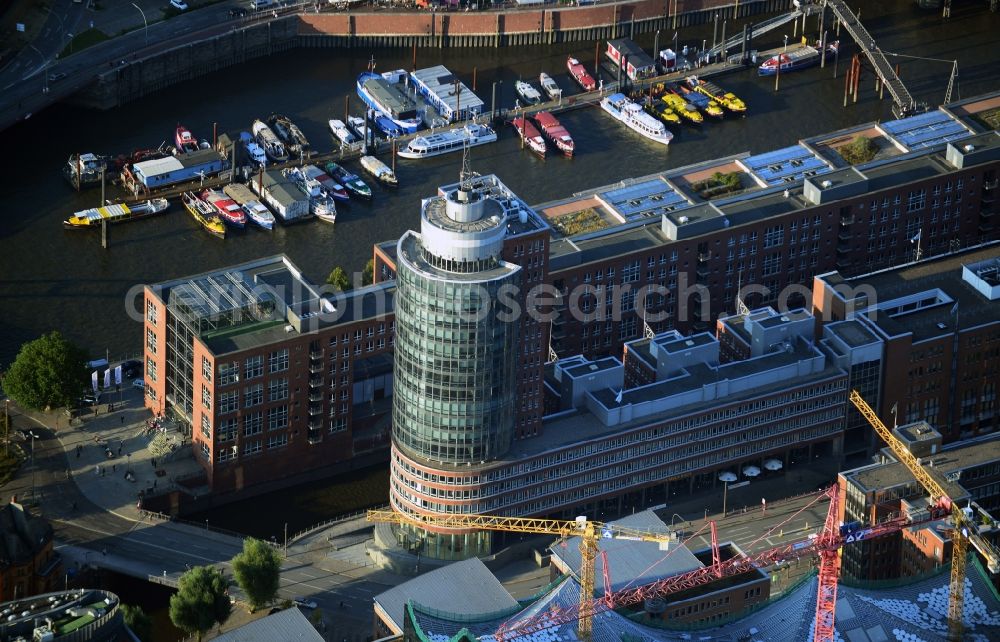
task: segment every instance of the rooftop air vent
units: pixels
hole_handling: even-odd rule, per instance
[[[689,217],[685,216],[680,216],[678,219],[678,223],[683,224],[688,222],[689,221]]]
[[[964,145],[963,150],[968,153],[968,152],[972,152],[975,150],[975,146],[971,144],[968,144]]]
[[[788,198],[790,198],[790,190],[786,189],[785,189],[783,193],[783,197],[787,199]]]
[[[822,188],[829,188],[833,185],[832,181],[828,180],[824,180],[821,184]]]

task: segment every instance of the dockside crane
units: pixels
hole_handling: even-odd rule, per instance
[[[1000,552],[979,535],[977,527],[961,507],[956,504],[934,477],[909,450],[882,422],[858,391],[852,390],[849,399],[870,424],[879,436],[889,447],[897,458],[929,494],[933,502],[948,509],[952,518],[953,526],[951,571],[949,587],[949,602],[948,615],[949,639],[955,642],[961,641],[963,635],[964,585],[969,544],[973,545],[986,559],[990,573],[1000,573]]]
[[[516,622],[507,621],[495,632],[494,639],[504,642],[556,626],[577,621],[580,640],[590,640],[593,617],[607,611],[641,604],[646,598],[659,597],[704,585],[716,580],[798,559],[818,556],[820,560],[820,586],[817,601],[814,640],[818,642],[835,642],[834,625],[837,579],[839,571],[839,550],[843,545],[880,537],[946,516],[948,512],[935,506],[917,519],[903,516],[871,525],[856,523],[839,525],[839,488],[836,484],[817,495],[815,500],[799,512],[825,497],[831,499],[823,530],[820,534],[766,549],[751,556],[738,556],[725,560],[720,558],[716,525],[712,520],[685,539],[682,546],[702,534],[706,527],[711,528],[712,564],[650,583],[611,592],[607,558],[602,550],[605,594],[597,599],[594,595],[595,560],[599,549],[597,539],[666,542],[675,539],[672,533],[635,530],[580,518],[575,521],[459,514],[405,514],[391,510],[370,510],[367,515],[367,521],[428,527],[473,529],[551,535],[563,538],[580,537],[581,566],[578,577],[581,587],[579,604],[558,610],[549,610]],[[757,542],[775,534],[794,515],[759,535]]]

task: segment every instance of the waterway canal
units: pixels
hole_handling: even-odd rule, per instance
[[[343,114],[345,94],[358,111],[353,82],[373,55],[379,71],[411,66],[411,50],[356,50],[303,49],[217,73],[106,113],[60,104],[5,133],[0,236],[0,363],[10,362],[21,343],[55,327],[99,355],[140,349],[140,325],[127,320],[124,297],[130,287],[215,268],[274,253],[286,253],[314,280],[322,281],[335,264],[357,271],[371,255],[371,246],[418,225],[419,199],[433,193],[437,185],[457,179],[461,157],[454,155],[397,164],[401,187],[392,193],[379,189],[371,206],[354,203],[342,209],[335,227],[318,222],[266,232],[251,230],[222,241],[203,234],[177,203],[166,217],[112,228],[110,250],[101,250],[98,234],[64,231],[59,223],[71,212],[98,203],[98,191],[74,194],[58,173],[61,165],[71,152],[117,153],[170,141],[177,123],[183,123],[201,137],[211,137],[213,121],[221,131],[247,129],[252,119],[275,111],[291,115],[320,150],[331,146],[326,120]],[[571,161],[552,155],[544,162],[523,151],[508,129],[498,144],[473,149],[472,168],[481,173],[495,172],[530,204],[546,201],[601,184],[741,151],[760,152],[794,143],[798,139],[864,121],[889,118],[890,101],[878,102],[870,74],[863,79],[861,101],[842,108],[846,56],[841,57],[839,78],[833,80],[833,68],[783,75],[778,94],[773,79],[759,78],[753,69],[724,77],[718,81],[748,102],[750,117],[705,125],[703,132],[685,128],[666,149],[637,138],[597,109],[576,110],[563,119],[577,141],[578,156]],[[996,74],[1000,52],[996,44],[1000,15],[987,13],[984,2],[957,2],[951,20],[918,10],[910,0],[864,3],[862,18],[884,50],[932,58],[959,59],[962,97],[1000,88]],[[520,76],[534,80],[545,69],[568,89],[564,58],[571,53],[593,64],[594,43],[553,47],[506,47],[499,50],[417,50],[417,67],[446,64],[469,85],[477,69],[477,93],[489,104],[493,80],[500,80],[501,105],[514,105],[513,82]],[[901,65],[903,78],[917,98],[938,104],[944,95],[950,64],[908,60]],[[679,33],[681,45],[712,41],[711,23]],[[760,48],[777,46],[790,27],[755,44]],[[652,34],[639,41],[651,51]],[[661,48],[674,34],[661,34]],[[811,34],[816,30],[815,18],[808,20]],[[728,34],[737,31],[730,20]]]

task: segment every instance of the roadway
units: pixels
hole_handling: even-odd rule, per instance
[[[99,74],[125,62],[136,60],[190,41],[234,30],[254,18],[231,18],[228,11],[235,7],[245,7],[245,2],[227,0],[151,24],[147,29],[140,28],[91,46],[58,61],[56,57],[70,40],[67,35],[81,32],[92,14],[83,5],[67,0],[53,0],[48,17],[39,37],[24,49],[0,71],[0,130],[27,118],[49,105],[69,96],[91,84]]]

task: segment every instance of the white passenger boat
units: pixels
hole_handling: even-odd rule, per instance
[[[276,162],[285,162],[289,158],[288,153],[284,145],[274,132],[267,124],[260,120],[255,120],[252,125],[251,129],[258,143],[264,150],[267,156]]]
[[[652,116],[645,113],[640,105],[632,101],[623,94],[616,93],[603,98],[600,103],[602,109],[633,130],[649,139],[668,146],[673,137],[672,133],[666,129],[664,124]]]
[[[401,158],[414,159],[424,158],[459,151],[466,147],[472,147],[497,141],[497,134],[489,126],[470,123],[461,127],[416,137],[408,143],[406,147],[400,150],[398,154]]]

